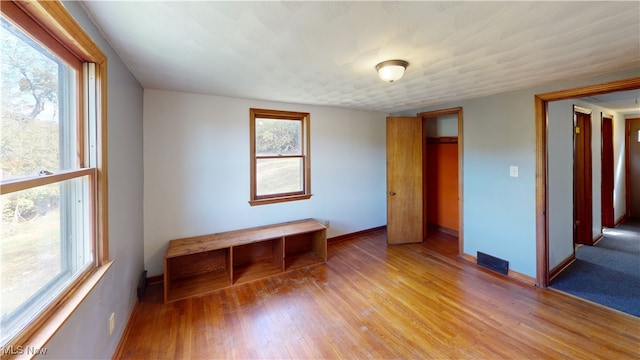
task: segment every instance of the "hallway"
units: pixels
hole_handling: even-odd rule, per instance
[[[551,283],[550,288],[558,290],[630,314],[640,317],[640,219],[629,219],[617,227],[603,230],[604,236],[595,246],[580,246],[576,251],[576,261],[560,274]]]

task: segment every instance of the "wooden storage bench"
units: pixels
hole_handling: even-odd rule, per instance
[[[230,286],[278,274],[293,269],[326,262],[327,256],[326,227],[313,219],[302,220],[252,228],[174,240],[170,240],[164,262],[164,299],[166,303],[206,293]]]

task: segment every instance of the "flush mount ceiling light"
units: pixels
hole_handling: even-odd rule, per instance
[[[383,81],[392,82],[399,80],[403,75],[406,68],[409,64],[407,61],[401,60],[388,60],[380,63],[376,65],[376,69],[378,72],[379,76]]]

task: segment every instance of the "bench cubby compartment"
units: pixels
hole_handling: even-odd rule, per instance
[[[232,276],[233,284],[238,284],[262,278],[283,272],[283,253],[282,238],[277,239],[267,240],[248,244],[235,246],[232,248],[233,258],[233,274]]]
[[[230,248],[219,249],[170,258],[166,259],[165,274],[169,274],[165,278],[165,296],[166,302],[177,300],[189,297],[194,293],[205,293],[229,286],[231,281]]]
[[[285,238],[285,252],[284,256],[285,266],[285,271],[307,266],[326,261],[326,238],[323,233],[317,232],[312,232],[308,233],[292,235]]]

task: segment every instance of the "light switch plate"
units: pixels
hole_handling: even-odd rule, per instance
[[[518,166],[510,166],[510,176],[513,177],[518,177]]]

